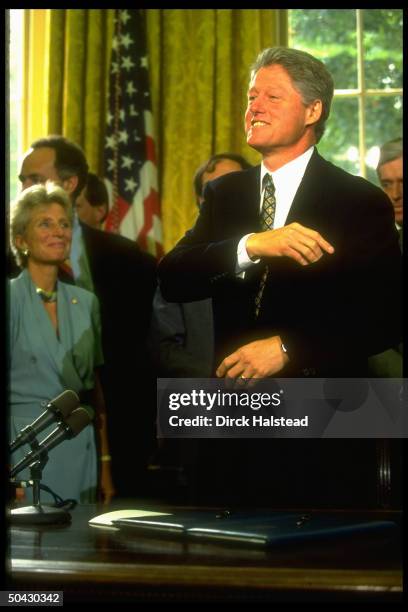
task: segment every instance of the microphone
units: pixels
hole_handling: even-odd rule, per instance
[[[31,424],[23,428],[14,441],[10,445],[10,451],[11,453],[25,444],[31,443],[41,431],[45,429],[53,422],[64,420],[70,415],[73,410],[79,406],[80,401],[78,396],[73,390],[66,390],[48,403],[44,412]]]
[[[65,422],[59,423],[58,427],[43,440],[36,449],[29,452],[16,466],[11,469],[10,476],[13,477],[25,468],[37,461],[48,458],[48,452],[66,439],[73,438],[83,430],[94,418],[94,411],[89,408],[80,407],[75,409]]]

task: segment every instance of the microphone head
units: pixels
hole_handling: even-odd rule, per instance
[[[70,415],[74,409],[78,407],[80,403],[79,397],[74,391],[70,390],[66,390],[59,395],[48,403],[47,407],[58,414],[64,419]]]
[[[14,476],[26,467],[30,466],[34,462],[39,460],[43,461],[48,459],[48,452],[66,439],[73,438],[83,430],[92,420],[95,412],[90,408],[89,410],[83,407],[79,407],[74,410],[67,418],[64,422],[62,421],[58,424],[57,428],[44,439],[35,450],[31,450],[18,464],[11,469],[10,476]]]
[[[86,408],[81,406],[75,409],[66,420],[65,425],[69,427],[71,433],[70,437],[74,437],[80,433],[93,419],[94,415],[94,411],[88,407]]]
[[[49,426],[54,421],[60,421],[65,422],[66,418],[71,414],[73,410],[79,406],[80,401],[78,396],[73,390],[67,390],[48,402],[45,407],[45,412],[40,415],[35,421],[21,430],[17,437],[10,445],[10,452],[13,452],[25,444],[31,444],[39,433]]]

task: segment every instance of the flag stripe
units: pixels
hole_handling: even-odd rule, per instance
[[[105,223],[105,230],[119,233],[138,242],[142,249],[148,250],[159,257],[163,254],[161,214],[158,187],[153,118],[151,111],[145,29],[145,11],[141,9],[116,9],[114,34],[112,45],[109,99],[105,143],[104,168],[105,181],[110,195],[110,210]]]

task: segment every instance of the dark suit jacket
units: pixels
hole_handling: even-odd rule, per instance
[[[83,238],[91,271],[95,292],[100,301],[104,334],[107,345],[120,348],[120,354],[124,356],[124,341],[133,347],[132,367],[144,361],[145,357],[141,356],[140,346],[145,346],[151,318],[153,297],[156,286],[156,262],[153,256],[140,250],[136,243],[119,235],[101,231],[81,223]],[[109,354],[104,358],[110,360]]]
[[[238,241],[247,233],[260,231],[259,220],[260,167],[229,174],[207,184],[200,215],[195,225],[161,262],[159,268],[162,293],[168,301],[188,301],[213,296],[217,358],[216,365],[236,348],[251,340],[279,334],[288,348],[290,363],[276,376],[366,376],[367,356],[400,342],[401,259],[390,201],[381,190],[363,179],[349,174],[327,162],[315,151],[312,156],[295,197],[286,223],[297,222],[320,232],[336,249],[334,255],[325,255],[315,264],[302,266],[287,258],[273,258],[268,261],[269,273],[258,319],[254,318],[254,298],[259,286],[262,265],[254,266],[242,280],[235,275]],[[199,459],[194,480],[194,502],[238,505],[360,507],[376,506],[379,467],[376,440],[316,439],[204,439],[200,441]],[[402,490],[397,476],[393,481],[397,501]],[[388,295],[397,296],[391,306]]]
[[[109,441],[111,446],[113,478],[119,496],[132,496],[143,490],[143,478],[146,464],[155,444],[156,374],[147,345],[148,333],[151,319],[153,298],[156,286],[156,261],[153,256],[140,250],[136,243],[124,237],[95,229],[81,223],[83,238],[96,294],[100,301],[104,358],[102,380],[107,408]]]
[[[213,368],[214,351],[212,303],[210,299],[180,303],[168,302],[164,300],[158,287],[156,291],[153,303],[153,311],[151,331],[151,347],[153,358],[157,364],[158,376],[164,377],[195,378],[204,378],[211,375]]]
[[[226,175],[208,184],[200,215],[194,227],[159,264],[162,294],[168,301],[186,301],[213,297],[218,362],[247,341],[279,334],[288,349],[290,364],[278,375],[365,376],[367,355],[379,352],[400,341],[401,315],[394,307],[401,304],[401,260],[390,202],[382,191],[364,179],[350,175],[326,161],[315,150],[294,199],[286,224],[296,221],[321,233],[335,248],[335,255],[325,255],[314,265],[302,266],[287,257],[269,259],[269,272],[258,319],[254,318],[254,301],[263,268],[261,264],[250,269],[243,280],[235,275],[238,242],[244,234],[259,231],[259,193],[260,167]],[[391,306],[388,299],[389,295],[397,296]]]

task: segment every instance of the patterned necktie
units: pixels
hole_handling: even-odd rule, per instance
[[[264,231],[273,229],[276,205],[275,188],[272,178],[270,174],[265,174],[263,181],[264,189],[264,195],[261,213],[261,230]],[[258,317],[262,297],[265,286],[268,273],[268,266],[265,266],[262,276],[257,294],[255,298],[255,316]]]

